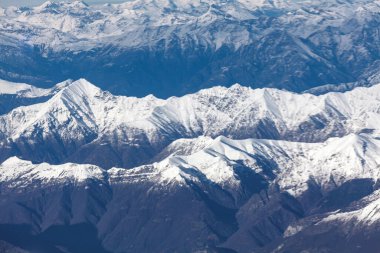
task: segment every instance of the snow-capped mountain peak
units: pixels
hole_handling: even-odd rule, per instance
[[[65,8],[74,9],[80,9],[87,8],[88,6],[85,2],[81,1],[73,1],[67,2],[63,1],[59,2],[47,1],[38,6],[33,8],[33,10],[41,12],[50,10],[55,11],[59,11],[57,10]]]
[[[229,88],[215,87],[181,97],[174,97],[164,100],[149,96],[143,98],[115,96],[98,88],[84,79],[62,85],[57,93],[45,102],[15,109],[9,113],[0,117],[0,131],[4,138],[17,142],[21,140],[34,143],[37,139],[43,143],[51,138],[51,134],[70,143],[73,138],[71,134],[76,133],[77,137],[75,141],[110,143],[114,145],[130,145],[140,148],[146,147],[147,143],[158,146],[152,157],[159,154],[167,145],[179,138],[195,138],[199,136],[217,137],[221,135],[237,139],[250,138],[259,138],[314,142],[323,141],[330,137],[366,132],[376,134],[380,133],[377,122],[380,118],[377,107],[380,95],[380,84],[367,88],[360,88],[344,93],[331,93],[319,96],[295,93],[273,89],[252,89],[236,85]],[[369,103],[367,97],[373,98]],[[81,143],[73,152],[82,145]],[[340,152],[340,147],[335,150]]]
[[[100,89],[86,80],[84,79],[80,79],[74,82],[73,82],[59,92],[61,93],[56,95],[69,100],[75,100],[79,99],[92,98],[96,96],[97,94],[101,93],[101,89]]]
[[[214,236],[215,229],[224,234],[226,226],[230,232],[219,243],[238,252],[250,252],[270,243],[276,243],[283,236],[289,240],[310,231],[333,224],[343,224],[350,219],[359,221],[349,234],[363,231],[362,225],[373,227],[377,225],[378,204],[375,198],[361,199],[373,192],[380,177],[380,149],[379,128],[380,84],[343,93],[330,93],[323,95],[300,94],[271,88],[253,89],[235,84],[230,88],[216,87],[179,97],[172,97],[165,100],[150,96],[141,98],[116,96],[102,90],[84,79],[61,83],[45,100],[16,108],[0,117],[0,186],[1,204],[0,223],[11,220],[12,224],[29,224],[40,233],[48,233],[51,226],[91,224],[99,229],[103,243],[110,249],[119,248],[125,250],[125,246],[113,243],[112,236],[119,240],[130,227],[125,225],[140,218],[155,228],[160,224],[175,224],[173,229],[178,235],[178,225],[193,215],[191,223],[203,216],[207,219],[200,229]],[[13,88],[5,96],[18,96],[34,90],[32,86],[7,83]],[[251,233],[257,228],[264,233],[268,241],[257,245],[256,235]],[[167,222],[186,211],[186,215],[175,222]],[[206,229],[216,222],[222,228]],[[248,238],[249,243],[242,245],[239,238]],[[147,208],[155,212],[149,212],[148,219],[143,215]],[[197,208],[185,208],[178,212],[182,204]],[[135,227],[141,227],[140,219]],[[205,233],[196,231],[190,234]]]
[[[185,155],[174,154],[156,163],[127,170],[114,168],[109,170],[108,174],[97,166],[66,164],[54,166],[46,164],[33,164],[15,157],[11,157],[2,163],[0,175],[3,181],[14,181],[21,176],[20,184],[28,184],[25,180],[31,183],[30,174],[34,178],[48,183],[59,179],[63,181],[75,179],[79,182],[94,178],[103,180],[107,177],[120,182],[127,182],[129,178],[137,178],[141,177],[163,185],[186,184],[187,180],[193,181],[206,180],[219,185],[232,193],[241,185],[239,168],[262,176],[265,180],[277,182],[281,188],[295,196],[299,196],[308,190],[308,184],[311,179],[320,186],[322,191],[326,192],[354,179],[370,178],[376,181],[380,176],[378,169],[380,165],[380,160],[377,155],[380,150],[380,141],[368,135],[358,135],[352,134],[341,138],[332,138],[322,143],[305,143],[271,140],[248,139],[244,140],[234,140],[221,136],[212,140],[201,138],[192,140],[191,144],[201,147],[189,152]],[[344,143],[344,149],[336,149],[341,147]]]

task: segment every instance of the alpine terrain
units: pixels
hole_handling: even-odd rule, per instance
[[[330,90],[344,90],[380,82],[379,72],[380,48],[380,2],[370,0],[153,0],[128,0],[121,4],[88,5],[83,2],[47,2],[37,7],[0,7],[0,78],[17,82],[24,82],[45,88],[68,79],[84,78],[115,94],[132,95],[142,97],[152,93],[161,98],[166,98],[173,95],[182,95],[217,85],[230,86],[236,83],[253,87],[272,87],[300,92],[320,86],[324,86],[311,92],[320,94]]]
[[[376,253],[380,252],[380,79],[380,1],[308,0],[127,0],[125,3],[89,5],[78,1],[49,1],[35,7],[0,7],[0,253],[167,253]]]
[[[115,96],[98,88],[84,79],[59,84],[49,91],[22,84],[0,83],[12,96],[10,101],[22,101],[27,97],[29,105],[21,106],[9,103],[10,111],[0,116],[1,151],[0,180],[0,238],[7,249],[30,252],[295,252],[377,252],[380,220],[378,212],[380,165],[380,127],[380,85],[359,88],[343,93],[329,93],[322,95],[299,94],[273,89],[252,89],[235,84],[229,88],[215,87],[184,96],[162,100],[151,95],[143,98]],[[3,96],[4,104],[8,96]]]

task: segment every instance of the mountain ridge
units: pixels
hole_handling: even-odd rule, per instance
[[[285,140],[307,142],[319,142],[335,136],[341,137],[350,133],[378,132],[377,121],[379,117],[377,109],[380,93],[379,84],[368,88],[357,88],[347,93],[330,93],[319,96],[293,93],[274,89],[253,89],[235,85],[229,88],[215,87],[181,97],[174,97],[164,100],[149,96],[142,98],[118,96],[105,92],[83,79],[73,82],[58,92],[47,101],[39,104],[16,108],[9,113],[0,116],[0,136],[2,136],[3,149],[2,161],[13,155],[25,156],[25,159],[40,162],[60,163],[65,162],[78,162],[79,157],[86,163],[93,163],[107,168],[115,166],[132,167],[149,162],[175,140],[182,138],[195,138],[199,136],[215,137],[222,135],[236,139],[252,138]],[[93,156],[94,150],[101,149],[109,157],[106,165],[102,156]],[[131,157],[137,151],[143,159],[137,160]],[[46,150],[37,153],[37,151],[46,145]],[[35,145],[41,147],[34,150]]]
[[[174,95],[180,96],[220,84],[228,87],[236,83],[255,88],[271,87],[300,92],[322,86],[319,92],[332,90],[339,85],[344,90],[351,87],[378,83],[374,79],[379,73],[378,59],[379,53],[377,26],[379,5],[376,1],[314,1],[310,2],[298,1],[260,1],[249,4],[245,1],[216,2],[200,1],[191,3],[178,1],[178,7],[169,1],[145,1],[135,0],[121,4],[89,6],[79,3],[54,3],[50,11],[42,11],[50,5],[31,8],[6,8],[1,17],[1,30],[0,47],[7,53],[2,54],[0,78],[13,81],[30,83],[45,88],[67,79],[77,79],[84,77],[113,93],[123,95],[129,94],[141,97],[152,94],[165,99]]]
[[[215,253],[223,251],[244,252],[297,252],[304,250],[314,253],[344,249],[348,252],[377,252],[378,220],[371,213],[377,210],[380,142],[378,125],[379,117],[380,85],[361,87],[343,93],[333,92],[322,95],[302,94],[270,88],[254,89],[236,84],[229,88],[218,86],[180,97],[171,97],[165,100],[151,95],[143,98],[116,96],[97,87],[84,79],[62,83],[45,101],[15,108],[8,113],[0,115],[0,233],[0,244],[7,248],[29,251],[56,252],[174,252],[203,251]],[[22,98],[24,86],[15,85],[16,95]],[[0,101],[7,103],[7,97],[0,97]],[[74,243],[76,238],[81,238],[81,244]],[[346,238],[359,238],[353,241]]]
[[[255,250],[261,252],[272,252],[273,247],[283,252],[301,247],[315,253],[322,247],[334,249],[323,241],[317,246],[310,244],[302,244],[298,238],[332,226],[346,234],[355,235],[361,232],[364,225],[369,237],[360,241],[363,245],[376,235],[378,220],[370,214],[377,207],[378,191],[375,185],[380,175],[377,171],[380,161],[377,157],[380,143],[376,137],[364,134],[351,135],[340,138],[333,138],[323,143],[305,143],[258,139],[234,140],[222,136],[214,139],[207,147],[186,156],[172,156],[150,165],[145,165],[132,169],[113,168],[107,171],[93,165],[63,164],[59,165],[35,164],[12,157],[0,165],[1,191],[2,196],[7,196],[1,205],[8,205],[9,211],[0,213],[0,223],[6,221],[15,224],[30,224],[39,235],[50,227],[85,223],[95,227],[102,245],[111,252],[151,251],[141,242],[151,237],[152,221],[156,228],[168,231],[169,235],[159,242],[152,241],[149,248],[206,250],[218,253],[218,247],[243,252]],[[188,219],[198,222],[199,229],[181,230],[174,237],[173,230],[186,224]],[[138,226],[131,221],[136,219],[136,207],[140,223],[145,219],[139,230],[149,232],[135,235],[128,228]],[[191,212],[205,216],[203,223],[184,209],[178,212],[178,203],[184,206],[192,205]],[[183,245],[184,237],[203,234],[197,244]],[[364,222],[372,220],[366,225],[347,223],[348,219],[354,219],[358,217]],[[339,198],[334,196],[342,189],[344,195],[352,186],[354,194]],[[338,150],[334,153],[325,151],[340,146],[341,142],[348,143],[345,150]],[[48,207],[50,202],[63,207],[59,213]],[[141,205],[153,208],[154,212],[146,216]],[[266,239],[249,231],[259,229]],[[37,216],[31,220],[27,217],[33,209]],[[120,241],[121,235],[128,231],[132,234]],[[215,227],[207,231],[204,222]],[[174,243],[170,238],[182,238]],[[176,224],[168,223],[170,219],[176,220]],[[335,246],[344,247],[339,240]],[[350,152],[359,148],[363,152]],[[122,214],[116,210],[129,210]],[[259,215],[263,210],[267,210],[265,215]],[[12,211],[20,215],[11,216]],[[16,201],[22,205],[12,205]],[[131,240],[136,241],[132,248]],[[215,238],[210,242],[206,238]],[[247,243],[241,244],[242,238]],[[375,248],[368,248],[370,253]],[[129,191],[134,193],[132,198]]]

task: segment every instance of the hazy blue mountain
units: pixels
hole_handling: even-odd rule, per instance
[[[40,6],[32,8],[7,8],[0,11],[0,78],[20,82],[26,82],[42,87],[50,87],[56,83],[70,78],[75,79],[83,77],[114,93],[141,96],[152,94],[161,97],[185,94],[216,85],[230,86],[235,83],[253,87],[274,87],[299,92],[323,85],[330,85],[330,90],[342,83],[368,84],[372,76],[379,72],[380,40],[379,36],[380,8],[378,2],[368,1],[245,1],[241,0],[225,1],[200,1],[135,0],[120,4],[89,6],[82,2],[60,3],[47,2]]]

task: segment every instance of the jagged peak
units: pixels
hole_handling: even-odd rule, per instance
[[[333,150],[342,145],[352,149],[363,140],[372,142],[376,150],[380,146],[380,142],[366,135],[358,135],[352,134],[339,138],[332,138],[323,143],[301,143],[281,141],[269,141],[253,139],[237,140],[221,136],[213,140],[206,137],[207,145],[193,153],[186,155],[176,155],[167,157],[160,162],[135,168],[126,174],[121,168],[117,170],[120,177],[126,176],[123,180],[127,180],[131,175],[140,176],[152,175],[151,179],[160,182],[183,182],[183,177],[196,176],[189,168],[200,171],[208,178],[216,183],[235,182],[233,167],[236,161],[242,161],[251,169],[258,168],[253,155],[257,154],[270,160],[277,161],[282,170],[274,173],[283,173],[283,176],[279,177],[282,187],[295,187],[311,176],[318,178],[323,185],[329,183],[330,173],[334,173],[334,177],[345,176],[339,178],[338,184],[353,177],[376,177],[377,173],[375,169],[378,164],[376,160],[378,150],[370,151],[365,170],[359,170],[353,160],[362,159],[360,154],[354,153],[349,158],[345,153],[338,157],[334,157],[334,152],[330,152],[325,149],[326,145]],[[40,179],[52,180],[70,178],[79,181],[84,181],[89,178],[102,178],[107,172],[96,166],[91,165],[65,164],[60,165],[38,164],[33,164],[16,157],[11,157],[0,166],[7,168],[18,168],[17,171],[6,170],[0,171],[0,177],[15,178],[21,175],[32,175]],[[290,175],[286,168],[296,173],[294,177]],[[192,140],[185,140],[188,144],[192,145]],[[194,141],[202,140],[204,137],[194,139]],[[345,164],[348,168],[342,168],[341,164]],[[113,169],[107,174],[115,174]],[[322,169],[318,167],[324,162]],[[286,181],[290,177],[292,182]],[[300,156],[300,152],[305,154]]]
[[[34,8],[37,10],[41,10],[54,7],[58,7],[58,4],[52,1],[47,1],[45,2],[40,5]]]
[[[93,117],[93,100],[97,94],[101,94],[101,90],[83,78],[75,81],[68,80],[59,84],[58,87],[53,87],[51,91],[52,97],[45,102],[16,108],[3,117],[13,118],[16,115],[20,115],[20,120],[23,119],[23,125],[15,121],[14,124],[5,126],[7,130],[3,130],[11,134],[13,138],[17,138],[26,132],[30,133],[35,126],[39,124],[40,129],[46,129],[50,128],[48,121],[55,117],[59,118],[58,122],[67,118],[73,117],[80,112],[83,114],[86,119],[82,118],[77,122],[86,127],[96,127]]]
[[[69,3],[71,4],[69,5],[73,6],[86,7],[90,6],[84,1],[73,1]]]
[[[66,80],[56,84],[53,88],[53,89],[60,90],[61,90],[72,84],[75,81],[71,79],[67,79],[69,80]]]
[[[0,166],[19,166],[24,165],[22,166],[28,165],[32,165],[32,162],[30,161],[24,160],[16,156],[12,156],[14,157],[11,157],[4,161]]]
[[[102,90],[96,86],[85,79],[82,78],[75,81],[68,81],[68,82],[65,87],[61,90],[61,94],[59,94],[59,95],[67,97],[68,96],[72,98],[73,97],[82,97],[80,98],[87,97],[93,97],[97,94],[98,94],[103,91]]]
[[[321,155],[327,154],[331,156],[344,156],[348,157],[349,156],[356,157],[362,159],[369,152],[375,153],[380,152],[379,148],[380,144],[379,140],[373,138],[366,134],[361,134],[351,133],[347,135],[339,138],[330,138],[327,142],[326,140],[325,146],[320,152]]]
[[[36,7],[34,7],[34,10],[38,12],[44,12],[48,11],[49,12],[50,10],[54,12],[59,11],[62,9],[60,8],[66,9],[64,8],[77,9],[82,9],[90,7],[88,5],[88,4],[82,1],[69,1],[71,2],[63,1],[47,1],[42,4]]]
[[[229,87],[221,86],[214,86],[210,88],[202,89],[199,91],[191,95],[196,95],[198,94],[208,96],[219,96],[223,94],[229,94],[227,93],[236,94],[248,94],[252,91],[255,91],[249,87],[241,85],[236,83],[236,84],[233,85]]]

